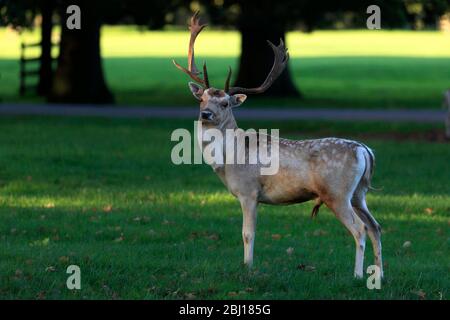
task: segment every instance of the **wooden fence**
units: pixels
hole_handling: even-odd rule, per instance
[[[20,72],[19,76],[20,78],[19,83],[19,93],[22,97],[28,91],[32,91],[36,92],[38,81],[31,84],[26,80],[36,77],[38,80],[40,72],[40,57],[26,58],[26,50],[30,48],[41,47],[41,42],[28,44],[21,42],[20,68]],[[56,43],[52,43],[52,47],[59,45]],[[52,64],[57,59],[52,57]]]

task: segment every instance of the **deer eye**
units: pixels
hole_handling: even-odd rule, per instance
[[[226,108],[224,107],[228,107],[229,104],[228,101],[222,101],[220,104],[220,106]]]

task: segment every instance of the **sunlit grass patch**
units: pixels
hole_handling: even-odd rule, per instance
[[[287,43],[291,57],[359,56],[436,57],[450,57],[449,35],[444,32],[434,31],[396,31],[346,30],[332,31],[316,31],[311,33],[289,32],[287,36]],[[102,28],[102,53],[104,57],[172,57],[185,56],[190,34],[186,31],[152,31],[138,29],[134,27],[114,26],[107,26]],[[206,29],[201,35],[196,43],[196,50],[199,57],[235,57],[239,55],[240,49],[240,36],[238,32]],[[39,42],[39,30],[27,31],[19,34],[10,29],[0,28],[0,38],[3,44],[0,58],[18,58],[20,51],[20,42]],[[59,27],[54,30],[54,40],[59,39]]]
[[[290,32],[286,38],[291,58],[290,67],[296,84],[304,95],[304,99],[258,99],[252,96],[247,105],[343,108],[423,108],[438,109],[441,105],[443,91],[448,88],[450,75],[447,67],[450,59],[450,43],[448,34],[441,32],[382,31],[355,30],[351,31],[319,31],[309,34]],[[176,105],[183,106],[196,104],[187,88],[188,79],[172,65],[172,58],[183,64],[186,60],[189,32],[181,31],[140,31],[132,27],[114,27],[108,26],[103,28],[101,49],[107,81],[116,97],[118,105]],[[228,66],[238,69],[238,57],[240,53],[240,38],[237,32],[230,31],[208,30],[198,38],[196,52],[199,61],[207,60],[211,82],[214,86],[222,87]],[[34,96],[18,97],[20,41],[35,42],[39,39],[38,30],[20,36],[11,30],[1,28],[0,33],[1,48],[0,53],[0,72],[6,85],[0,87],[0,98],[7,102],[41,102],[44,100]],[[27,56],[39,56],[38,49],[33,49]]]

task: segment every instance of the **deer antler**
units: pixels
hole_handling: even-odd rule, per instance
[[[270,46],[274,52],[275,57],[273,66],[265,80],[261,86],[255,88],[251,88],[233,87],[229,88],[229,82],[231,75],[231,68],[226,81],[225,91],[230,95],[238,93],[251,94],[259,94],[265,92],[274,82],[280,75],[286,66],[289,59],[289,55],[287,50],[281,38],[280,43],[277,47],[271,41],[267,41]]]
[[[228,72],[225,84],[224,91],[228,93],[229,92],[229,88],[232,72],[232,68],[229,66]]]
[[[191,18],[189,27],[190,33],[190,37],[188,55],[188,70],[180,65],[174,60],[173,61],[174,65],[179,69],[190,76],[193,80],[203,85],[207,88],[209,88],[209,83],[207,73],[206,64],[203,65],[203,79],[199,77],[200,73],[197,68],[195,62],[194,50],[194,46],[196,38],[206,25],[206,24],[199,25],[199,16],[198,18],[199,10]]]

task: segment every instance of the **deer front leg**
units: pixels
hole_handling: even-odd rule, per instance
[[[248,267],[252,267],[253,261],[254,242],[255,236],[256,225],[257,211],[257,202],[255,198],[249,197],[239,197],[243,214],[243,218],[242,235],[244,247],[244,262]]]

